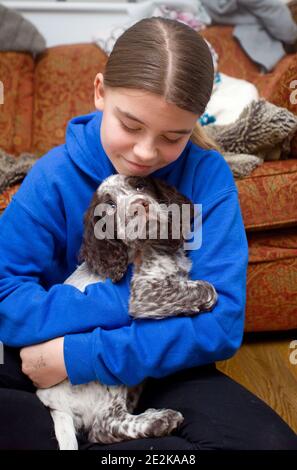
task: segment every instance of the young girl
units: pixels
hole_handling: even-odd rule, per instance
[[[110,445],[80,443],[82,449],[154,449],[158,450],[213,449],[297,449],[297,438],[291,429],[265,404],[215,368],[215,361],[230,358],[240,346],[243,334],[246,278],[248,255],[246,237],[239,206],[237,190],[229,166],[196,124],[210,97],[213,83],[213,67],[210,52],[204,40],[192,29],[178,22],[159,18],[150,18],[138,22],[119,38],[108,61],[104,75],[99,73],[95,80],[95,113],[73,119],[67,128],[66,143],[54,149],[36,163],[0,220],[0,337],[5,345],[4,364],[0,366],[0,449],[58,449],[49,412],[35,396],[36,387],[50,387],[68,377],[73,385],[98,380],[107,385],[125,384],[131,386],[149,378],[136,412],[149,408],[172,408],[183,413],[185,421],[172,436],[136,440]],[[76,267],[83,230],[83,216],[97,187],[105,178],[114,173],[159,177],[170,184],[203,208],[202,247],[189,251],[193,266],[190,277],[208,281],[214,285],[219,295],[218,303],[212,312],[189,317],[134,321],[127,315],[131,269],[117,285],[110,281],[89,285],[84,293],[63,282]]]

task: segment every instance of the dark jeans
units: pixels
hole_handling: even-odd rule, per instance
[[[79,449],[86,450],[196,450],[208,449],[225,450],[263,449],[270,450],[280,450],[297,449],[297,436],[279,416],[262,401],[235,382],[217,370],[214,364],[186,370],[162,379],[150,379],[141,397],[136,413],[140,413],[148,408],[169,408],[181,411],[185,419],[180,429],[168,437],[140,439],[108,445],[91,444],[81,441]],[[49,410],[36,398],[34,384],[21,372],[19,351],[15,349],[5,348],[4,355],[4,364],[0,366],[0,449],[57,449],[57,442],[55,438],[53,424]]]

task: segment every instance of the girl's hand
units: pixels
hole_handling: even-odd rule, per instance
[[[63,349],[64,337],[61,337],[39,344],[22,348],[20,352],[20,356],[22,361],[22,370],[32,381],[37,388],[48,388],[61,382],[67,378],[67,374],[65,366]]]

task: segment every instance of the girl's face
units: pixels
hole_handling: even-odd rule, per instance
[[[130,175],[146,176],[176,160],[180,156],[188,141],[199,116],[168,103],[161,97],[146,91],[122,88],[104,88],[103,75],[99,73],[95,79],[95,107],[103,113],[100,135],[103,148],[119,174]]]

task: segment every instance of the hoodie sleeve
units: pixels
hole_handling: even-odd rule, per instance
[[[35,219],[32,214],[21,205],[17,200],[14,199],[5,211],[0,220],[0,338],[3,343],[9,346],[20,347],[42,342],[66,334],[92,330],[97,327],[105,329],[128,325],[131,321],[128,315],[129,284],[126,277],[116,285],[109,280],[89,285],[83,293],[71,285],[57,284],[46,290],[43,286],[42,277],[56,262],[57,240],[49,230]]]
[[[227,189],[220,190],[211,198],[203,204],[203,243],[199,249],[190,251],[193,266],[190,278],[194,280],[202,279],[214,284],[219,296],[218,301],[212,312],[199,314],[191,317],[174,317],[161,320],[134,320],[131,325],[110,331],[97,328],[92,333],[66,336],[64,343],[64,356],[69,378],[74,385],[96,379],[107,385],[125,384],[131,387],[150,376],[157,378],[171,374],[179,370],[226,359],[232,356],[241,344],[243,332],[246,294],[246,275],[248,256],[247,242],[235,184],[230,184]],[[79,361],[81,357],[87,358],[84,362]]]

